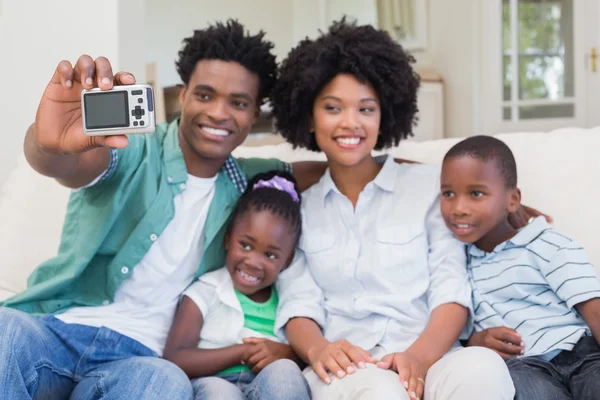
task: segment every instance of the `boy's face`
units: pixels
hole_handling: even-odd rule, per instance
[[[258,118],[260,107],[258,95],[259,91],[259,77],[238,63],[219,60],[201,60],[197,64],[188,84],[181,91],[179,100],[182,108],[180,123],[180,144],[188,163],[190,157],[219,162],[224,162],[231,152],[245,140],[252,126]]]
[[[369,157],[376,144],[379,133],[381,114],[378,96],[371,85],[359,82],[355,77],[349,74],[339,74],[324,87],[315,100],[313,107],[313,127],[316,140],[319,147],[326,155],[328,160],[346,167],[356,166]]]
[[[239,291],[249,296],[270,287],[276,280],[280,272],[289,265],[293,257],[295,246],[295,235],[288,221],[267,211],[257,211],[250,209],[236,219],[225,241],[225,247],[228,252],[226,258],[226,264],[235,288]]]
[[[444,160],[442,167],[441,182],[441,211],[446,224],[459,240],[465,243],[475,243],[484,250],[489,251],[507,238],[503,237],[509,232],[514,232],[509,226],[507,220],[508,213],[516,211],[520,204],[520,193],[518,189],[507,188],[496,160],[493,159],[485,162],[469,156],[460,156]],[[492,241],[491,245],[479,246],[481,241],[485,242]]]

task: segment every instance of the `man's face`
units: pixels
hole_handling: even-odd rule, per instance
[[[256,122],[260,109],[258,94],[259,90],[259,77],[238,63],[219,60],[201,60],[197,64],[188,84],[182,89],[179,100],[182,108],[182,112],[179,128],[180,144],[188,165],[207,160],[224,162],[231,152],[245,140],[252,126]]]
[[[461,156],[448,159],[443,162],[441,178],[441,211],[446,224],[459,240],[465,243],[475,243],[481,248],[487,251],[490,247],[494,247],[505,239],[508,212],[515,212],[520,203],[520,194],[518,189],[507,188],[496,160],[483,161],[467,156]]]

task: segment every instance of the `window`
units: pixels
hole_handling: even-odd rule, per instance
[[[502,46],[503,66],[502,115],[504,121],[522,121],[536,119],[571,118],[575,117],[575,80],[574,51],[573,0],[502,0]]]

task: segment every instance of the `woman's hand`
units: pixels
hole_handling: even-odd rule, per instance
[[[423,360],[415,354],[407,352],[399,352],[386,355],[377,365],[380,368],[393,370],[397,372],[403,385],[407,391],[412,400],[418,400],[422,398],[424,390],[425,378],[428,368]]]
[[[332,343],[328,342],[323,345],[309,350],[308,355],[311,366],[320,379],[327,384],[331,383],[331,379],[328,373],[328,371],[340,379],[355,372],[355,367],[361,368],[365,368],[367,363],[376,364],[370,354],[362,348],[353,345],[346,340],[340,340]]]
[[[548,223],[552,223],[553,219],[549,216],[544,214],[537,210],[524,205],[521,205],[517,211],[508,215],[508,220],[511,226],[516,229],[520,229],[528,224],[530,219],[539,216],[544,216]]]

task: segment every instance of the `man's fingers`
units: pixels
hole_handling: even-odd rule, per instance
[[[72,87],[73,83],[73,68],[71,63],[66,60],[62,60],[58,65],[56,69],[55,73],[52,78],[51,82],[56,84],[60,83],[63,87],[68,88]]]
[[[125,148],[128,144],[128,138],[124,135],[117,135],[113,136],[90,136],[88,140],[90,144],[89,149],[100,147]]]
[[[96,83],[98,87],[104,90],[112,89],[113,85],[113,76],[112,67],[108,59],[104,57],[99,57],[95,60],[96,78]]]
[[[323,364],[321,362],[317,362],[312,366],[313,370],[322,381],[327,384],[330,384],[332,380],[325,368]]]
[[[78,60],[75,66],[74,70],[74,74],[73,78],[81,83],[84,89],[90,89],[94,87],[95,68],[95,64],[93,60],[90,56],[86,55],[82,55]]]
[[[122,71],[117,73],[114,77],[114,84],[117,85],[132,85],[136,83],[136,80],[132,73],[126,72],[122,72]],[[261,338],[254,338],[256,339],[260,339]]]

